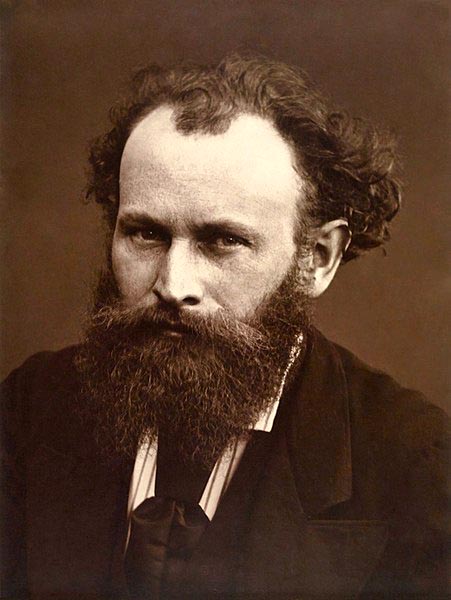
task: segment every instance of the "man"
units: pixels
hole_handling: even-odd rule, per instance
[[[4,573],[7,595],[67,598],[117,597],[122,598],[261,598],[444,597],[444,507],[443,414],[415,392],[403,389],[387,376],[364,365],[350,353],[326,340],[311,324],[312,301],[328,288],[340,264],[388,240],[388,225],[399,209],[399,186],[392,174],[394,156],[391,141],[365,124],[329,110],[302,72],[267,59],[232,56],[213,68],[181,64],[171,68],[149,67],[136,73],[129,96],[112,110],[113,129],[92,146],[89,194],[103,207],[108,227],[107,266],[101,276],[83,345],[34,356],[10,375],[4,385]]]

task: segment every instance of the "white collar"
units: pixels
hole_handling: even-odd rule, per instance
[[[273,424],[279,405],[282,394],[283,393],[287,377],[291,368],[298,357],[301,351],[303,345],[304,339],[303,333],[299,333],[295,342],[290,351],[288,362],[283,373],[282,378],[275,400],[267,410],[261,414],[260,418],[252,429],[262,431],[269,432],[272,430]]]
[[[280,401],[280,398],[277,398],[275,402],[264,412],[261,415],[257,423],[251,428],[254,430],[269,432],[272,430],[273,425],[275,417],[276,416]]]

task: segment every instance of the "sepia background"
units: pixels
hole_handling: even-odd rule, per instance
[[[231,50],[254,50],[303,67],[329,96],[351,112],[371,119],[397,132],[404,161],[404,208],[395,225],[386,256],[380,250],[342,268],[334,284],[318,305],[318,324],[325,334],[352,350],[366,362],[390,373],[403,384],[423,391],[436,403],[446,407],[446,314],[449,279],[447,273],[448,200],[446,95],[448,18],[445,2],[430,0],[88,0],[16,1],[2,2],[2,92],[1,97],[3,186],[6,200],[3,210],[1,293],[2,310],[1,371],[3,376],[32,353],[77,342],[93,276],[102,255],[102,238],[96,206],[83,204],[87,141],[107,127],[107,110],[133,67],[152,61],[166,63],[183,57],[213,62]]]

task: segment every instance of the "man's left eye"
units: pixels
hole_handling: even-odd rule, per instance
[[[223,237],[218,237],[216,240],[216,244],[220,246],[229,247],[244,245],[244,241],[240,238],[233,236],[221,236]]]
[[[251,245],[247,240],[239,236],[233,235],[217,235],[211,237],[207,242],[208,246],[213,250],[219,251],[224,251],[236,249],[243,247],[247,247]]]
[[[237,250],[243,248],[252,246],[251,240],[245,238],[240,235],[226,232],[217,231],[215,232],[209,232],[199,238],[199,242],[203,245],[205,249],[213,253],[225,253],[229,251]]]

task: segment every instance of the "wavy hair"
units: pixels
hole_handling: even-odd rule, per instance
[[[255,114],[269,120],[295,151],[297,172],[307,183],[307,201],[300,203],[301,219],[317,225],[339,218],[347,219],[352,238],[343,258],[345,262],[389,240],[389,224],[400,208],[400,185],[393,173],[396,160],[394,141],[388,134],[377,130],[365,121],[328,108],[324,99],[300,69],[263,57],[244,57],[233,54],[214,66],[203,66],[184,62],[170,67],[162,67],[155,64],[139,69],[133,76],[128,92],[111,108],[110,115],[112,129],[92,142],[89,156],[90,170],[87,195],[102,205],[107,222],[114,228],[119,202],[119,172],[121,158],[126,141],[136,123],[156,107],[167,104],[174,108],[176,128],[183,133],[200,132],[214,134],[226,131],[233,119],[241,113]]]

